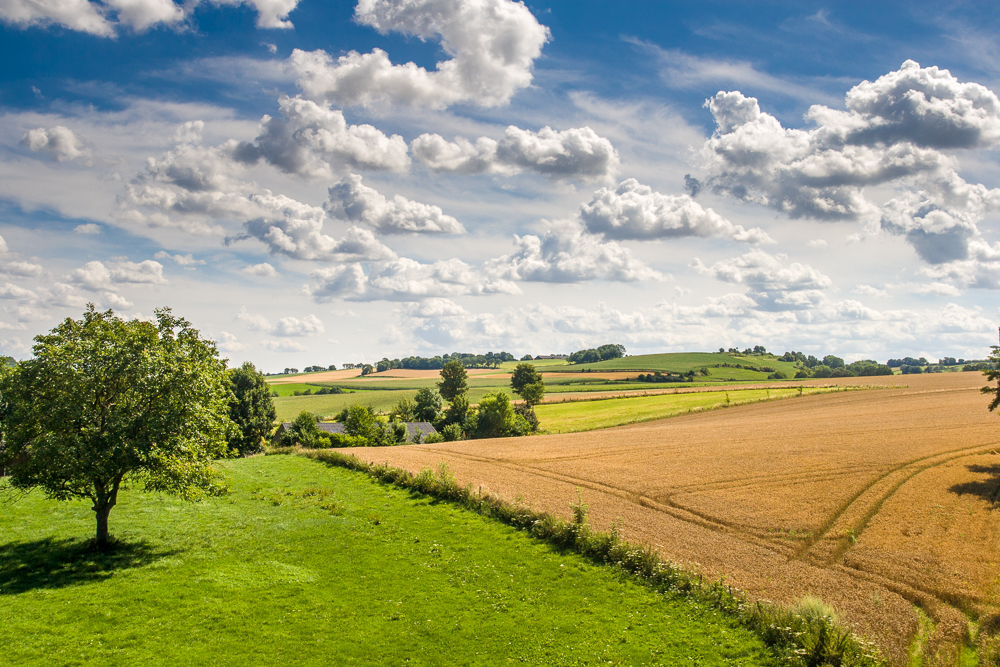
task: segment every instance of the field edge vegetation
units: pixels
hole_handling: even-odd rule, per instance
[[[746,594],[719,581],[705,582],[703,578],[664,560],[650,546],[633,544],[623,540],[616,529],[606,533],[593,530],[587,521],[587,507],[581,499],[571,505],[573,520],[569,521],[516,504],[512,504],[488,493],[477,493],[471,486],[461,487],[443,462],[436,472],[428,468],[415,475],[401,468],[365,462],[355,456],[328,450],[310,450],[289,447],[268,449],[268,455],[298,455],[367,475],[381,482],[456,504],[463,508],[527,532],[533,537],[583,556],[598,564],[614,567],[660,592],[673,592],[717,609],[757,635],[783,664],[807,667],[826,665],[846,667],[884,667],[885,663],[874,644],[855,634],[841,625],[832,609],[815,598],[806,597],[790,607],[750,599]]]

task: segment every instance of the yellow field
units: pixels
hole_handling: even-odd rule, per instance
[[[818,395],[737,407],[599,431],[503,440],[486,440],[349,451],[371,461],[388,463],[415,471],[448,461],[460,482],[567,517],[579,487],[597,528],[608,529],[617,520],[626,538],[655,545],[664,557],[712,577],[720,577],[758,598],[787,602],[811,593],[834,605],[852,627],[878,644],[892,664],[903,665],[918,627],[917,605],[936,623],[924,648],[924,664],[952,664],[971,620],[987,618],[1000,610],[1000,420],[987,412],[979,373],[948,373],[904,378],[863,378],[869,384],[885,383],[887,389]]]

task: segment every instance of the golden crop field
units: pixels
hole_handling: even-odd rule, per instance
[[[877,643],[890,663],[904,665],[919,625],[918,606],[935,624],[923,646],[924,664],[953,664],[971,621],[987,620],[983,627],[999,627],[1000,589],[1000,417],[988,413],[979,373],[951,373],[922,376],[863,378],[869,384],[885,383],[884,389],[811,396],[743,406],[610,429],[580,433],[349,451],[364,458],[416,471],[447,462],[460,482],[567,517],[580,488],[596,528],[607,530],[616,521],[627,539],[654,545],[665,558],[745,590],[753,597],[788,603],[810,593],[833,605],[856,631]]]

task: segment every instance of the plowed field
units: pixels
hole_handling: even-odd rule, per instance
[[[655,545],[664,557],[712,577],[720,577],[758,598],[788,602],[807,594],[817,595],[835,606],[850,625],[879,645],[892,664],[903,665],[918,625],[917,604],[937,623],[924,654],[943,665],[964,635],[967,619],[998,611],[1000,601],[1000,418],[987,412],[979,373],[951,373],[864,380],[909,386],[821,395],[737,407],[605,430],[517,439],[472,441],[349,451],[364,458],[417,471],[447,461],[460,481],[565,517],[580,488],[596,528],[607,529],[617,520],[626,538]]]

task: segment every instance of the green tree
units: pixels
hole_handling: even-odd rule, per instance
[[[464,395],[468,390],[466,370],[461,362],[453,360],[445,363],[440,371],[440,375],[442,379],[437,385],[441,396],[450,403],[454,401],[456,397]]]
[[[516,413],[510,401],[510,397],[501,391],[485,395],[481,400],[476,411],[474,419],[470,419],[470,429],[474,438],[490,438],[516,436],[524,435],[531,429],[524,418]]]
[[[527,363],[519,363],[511,377],[511,387],[513,392],[519,395],[528,406],[532,407],[541,402],[545,392],[545,387],[541,374],[537,372],[534,365]]]
[[[123,483],[137,484],[147,490],[174,493],[188,498],[224,492],[218,473],[212,468],[212,460],[227,456],[229,393],[225,362],[219,359],[213,342],[203,339],[188,321],[173,316],[168,308],[156,310],[156,322],[118,319],[112,311],[96,312],[91,303],[80,320],[67,319],[47,334],[36,336],[32,358],[21,363],[1,381],[0,393],[12,404],[0,450],[0,464],[6,465],[12,487],[20,489],[41,488],[49,497],[59,500],[90,498],[96,517],[96,543],[102,547],[109,543],[108,519]]]
[[[425,387],[418,390],[415,399],[415,405],[414,416],[418,421],[435,422],[441,418],[442,404],[442,398],[437,389],[429,387]]]
[[[318,426],[319,418],[314,414],[307,411],[302,411],[291,423],[290,427],[284,436],[284,444],[289,445],[298,445],[308,448],[315,448],[321,446],[324,433]]]
[[[389,416],[393,420],[398,420],[404,422],[410,422],[415,420],[415,415],[417,410],[417,406],[411,399],[403,397],[399,400],[392,409]]]
[[[242,456],[257,453],[263,450],[265,438],[270,434],[276,416],[276,412],[269,389],[264,377],[251,362],[245,362],[240,368],[228,370],[227,374],[232,394],[229,406],[229,416],[235,427],[229,436],[229,446]]]
[[[468,417],[471,411],[470,404],[465,394],[460,394],[454,398],[445,412],[443,422],[445,425],[456,424],[462,425]]]
[[[993,397],[988,407],[991,412],[1000,407],[1000,346],[991,346],[992,351],[988,358],[990,365],[982,371],[989,383],[997,382],[997,386],[986,386],[981,389],[982,393],[987,394],[992,394]]]

